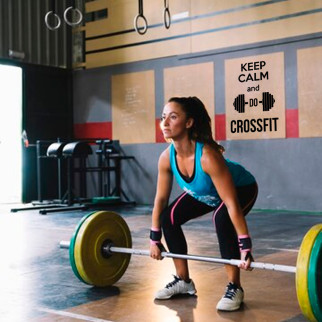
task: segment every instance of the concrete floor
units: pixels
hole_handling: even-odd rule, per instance
[[[226,280],[224,269],[221,265],[198,262],[190,262],[190,271],[197,288],[197,296],[179,297],[166,301],[154,301],[154,293],[171,280],[174,272],[171,258],[160,262],[154,261],[147,257],[133,256],[127,270],[123,276],[115,285],[105,288],[96,288],[82,283],[75,277],[69,264],[68,251],[58,247],[60,240],[69,240],[78,222],[88,212],[63,212],[41,215],[35,210],[10,213],[11,205],[0,205],[0,241],[2,258],[0,268],[0,294],[1,298],[0,321],[33,321],[37,322],[54,321],[110,321],[171,322],[246,321],[289,321],[296,322],[305,321],[297,304],[294,274],[259,270],[241,273],[245,294],[245,303],[239,311],[231,313],[216,312],[215,307],[225,288]],[[308,229],[315,224],[322,222],[322,215],[285,212],[254,211],[246,217],[253,239],[254,256],[257,261],[296,265],[297,253],[302,239]],[[211,215],[209,214],[185,225],[185,231],[189,246],[189,253],[219,257],[218,244],[211,222]],[[121,214],[128,224],[132,233],[133,247],[147,249],[149,244],[148,237],[150,225],[151,208],[147,206],[107,208]]]

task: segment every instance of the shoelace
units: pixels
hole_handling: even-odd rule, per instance
[[[173,274],[174,278],[174,281],[171,282],[166,285],[166,288],[169,288],[173,286],[178,283],[178,282],[182,279],[178,277],[174,275]]]
[[[224,298],[228,298],[232,300],[233,298],[236,294],[237,290],[237,288],[231,284],[230,283],[227,287],[226,292],[224,296]]]

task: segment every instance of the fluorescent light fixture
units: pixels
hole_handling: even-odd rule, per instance
[[[178,20],[189,17],[189,11],[185,11],[185,12],[178,13],[171,16],[171,18],[174,22],[174,20]]]

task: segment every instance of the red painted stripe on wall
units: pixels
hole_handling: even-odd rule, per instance
[[[286,109],[286,138],[299,138],[299,124],[298,109]]]
[[[74,124],[74,136],[79,139],[86,138],[108,138],[112,139],[112,122],[94,122],[90,123]],[[299,128],[298,109],[286,109],[286,138],[299,138]],[[222,141],[226,140],[226,114],[219,114],[215,116],[215,140]],[[155,122],[156,128],[155,138],[156,136],[156,143],[165,143],[164,137],[160,128],[160,120],[156,118]]]
[[[221,141],[226,140],[226,115],[224,114],[217,114],[219,115],[215,115],[215,140]]]
[[[164,143],[166,142],[163,136],[163,134],[160,127],[160,119],[156,119],[155,125],[156,131],[156,143]]]
[[[90,123],[74,124],[74,134],[75,138],[81,139],[86,138],[107,138],[112,139],[112,123],[110,122],[92,122]]]

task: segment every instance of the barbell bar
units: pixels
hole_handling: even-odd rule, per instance
[[[126,270],[130,261],[131,255],[137,255],[150,256],[149,250],[144,250],[132,248],[132,240],[130,231],[128,226],[123,218],[115,212],[105,211],[100,211],[87,214],[81,219],[70,241],[60,241],[59,248],[69,249],[69,255],[70,263],[75,274],[82,282],[100,287],[104,287],[112,285],[122,277]],[[303,314],[309,321],[322,321],[322,223],[314,226],[306,233],[301,244],[297,259],[296,266],[281,265],[268,263],[252,262],[251,267],[259,269],[270,270],[291,273],[295,273],[297,298]],[[207,256],[174,254],[162,250],[161,255],[166,258],[179,258],[213,263],[234,265],[238,266],[242,261],[237,259],[223,259]]]
[[[235,266],[239,266],[244,261],[235,259],[224,259],[213,257],[196,255],[184,254],[176,254],[170,252],[162,251],[161,256],[165,258],[173,258],[190,260],[213,263],[234,265]],[[114,253],[118,253],[135,255],[146,256],[150,256],[150,251],[148,250],[130,248],[118,247],[113,246],[113,242],[111,242],[102,247],[102,252],[106,257],[110,256]],[[252,262],[250,266],[253,268],[278,271],[292,273],[296,273],[296,267],[292,266],[258,262]],[[60,248],[69,249],[70,245],[70,241],[60,241]]]

